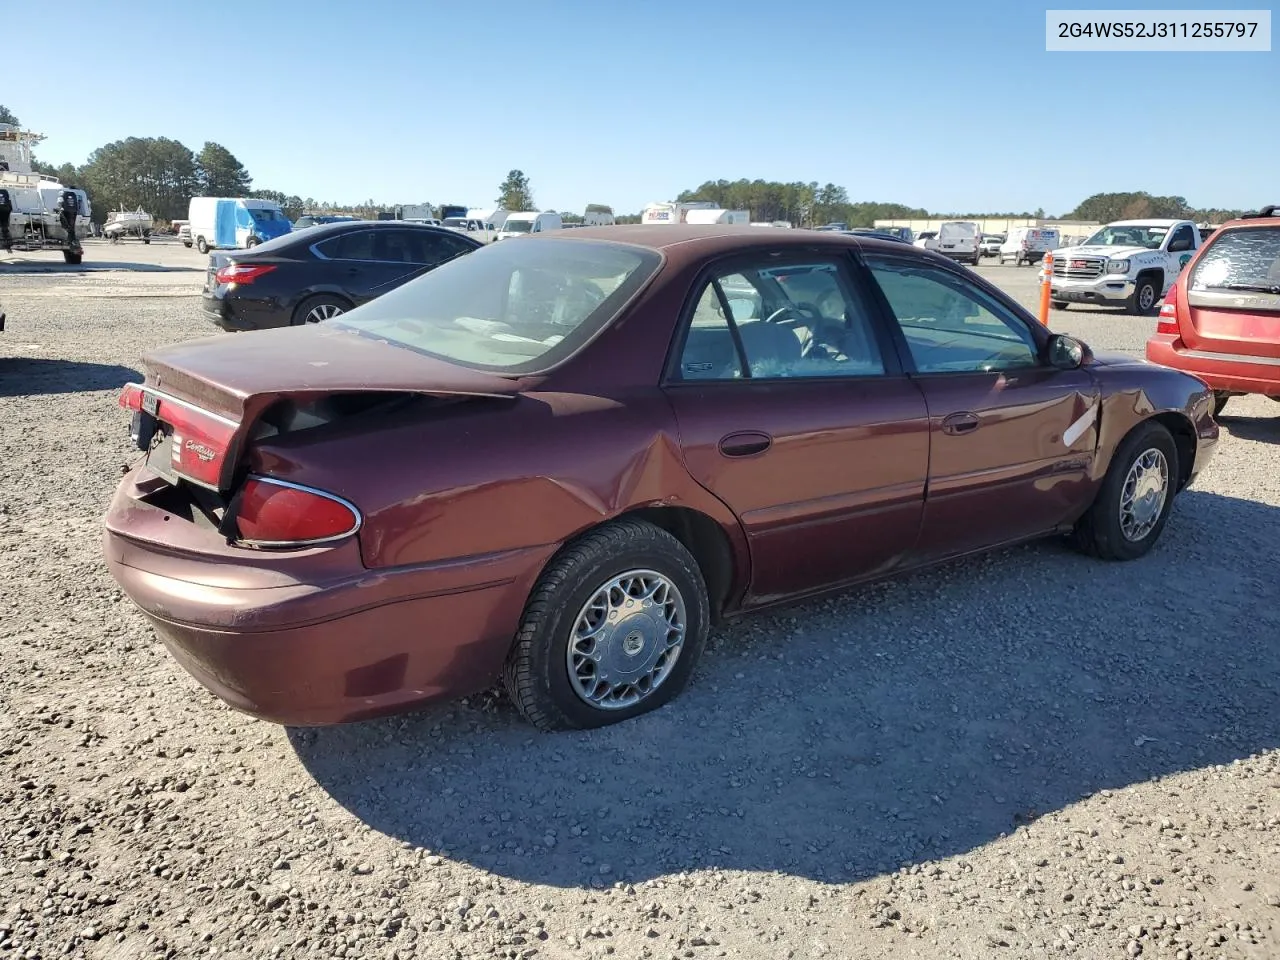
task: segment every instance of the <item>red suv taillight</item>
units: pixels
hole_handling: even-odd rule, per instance
[[[1156,332],[1160,334],[1179,335],[1180,331],[1177,315],[1178,289],[1176,282],[1168,291],[1165,296],[1163,304],[1159,312]]]
[[[338,540],[354,533],[360,528],[361,516],[353,504],[333,494],[281,480],[262,477],[249,477],[239,492],[232,507],[238,540],[248,545],[268,547],[298,547]]]
[[[249,284],[259,277],[276,269],[276,265],[262,264],[243,264],[229,263],[216,271],[215,279],[218,284]]]

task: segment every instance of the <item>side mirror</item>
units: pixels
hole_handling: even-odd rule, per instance
[[[1047,355],[1049,364],[1056,368],[1064,370],[1073,370],[1081,367],[1089,355],[1088,349],[1084,343],[1069,336],[1061,334],[1054,334],[1047,345]]]

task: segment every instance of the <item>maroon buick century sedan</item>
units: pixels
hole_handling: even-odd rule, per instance
[[[145,381],[122,392],[142,456],[120,485],[106,517],[105,553],[112,572],[181,665],[235,708],[284,724],[355,721],[477,691],[502,678],[522,716],[542,729],[589,728],[633,717],[671,700],[689,681],[711,624],[733,615],[1002,545],[1059,534],[1101,559],[1128,560],[1146,555],[1162,532],[1175,497],[1207,463],[1218,439],[1210,391],[1197,378],[1125,356],[1097,356],[1077,340],[1052,333],[976,274],[921,249],[850,235],[737,227],[610,226],[487,246],[325,324],[195,340],[147,356]]]

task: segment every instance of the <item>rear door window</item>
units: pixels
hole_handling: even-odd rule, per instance
[[[1253,293],[1263,296],[1248,306],[1280,311],[1280,229],[1260,227],[1224,230],[1205,251],[1193,269],[1188,281],[1190,294],[1248,295]]]

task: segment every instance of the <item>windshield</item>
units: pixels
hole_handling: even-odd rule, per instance
[[[460,228],[464,226],[466,222],[465,218],[450,217],[443,220],[443,225],[447,227]]]
[[[1119,225],[1109,225],[1101,229],[1086,241],[1086,246],[1127,246],[1144,247],[1148,249],[1159,249],[1169,229],[1165,226]]]
[[[615,316],[620,308],[657,270],[662,259],[652,250],[606,242],[556,239],[522,244],[495,244],[449,262],[345,315],[335,324],[367,336],[466,366],[514,375],[542,371],[570,356]]]
[[[1191,290],[1227,289],[1257,287],[1280,288],[1280,229],[1257,228],[1225,231],[1204,253],[1198,262],[1189,280]]]
[[[523,233],[530,232],[534,222],[529,220],[509,219],[504,223],[503,232],[510,232]]]

